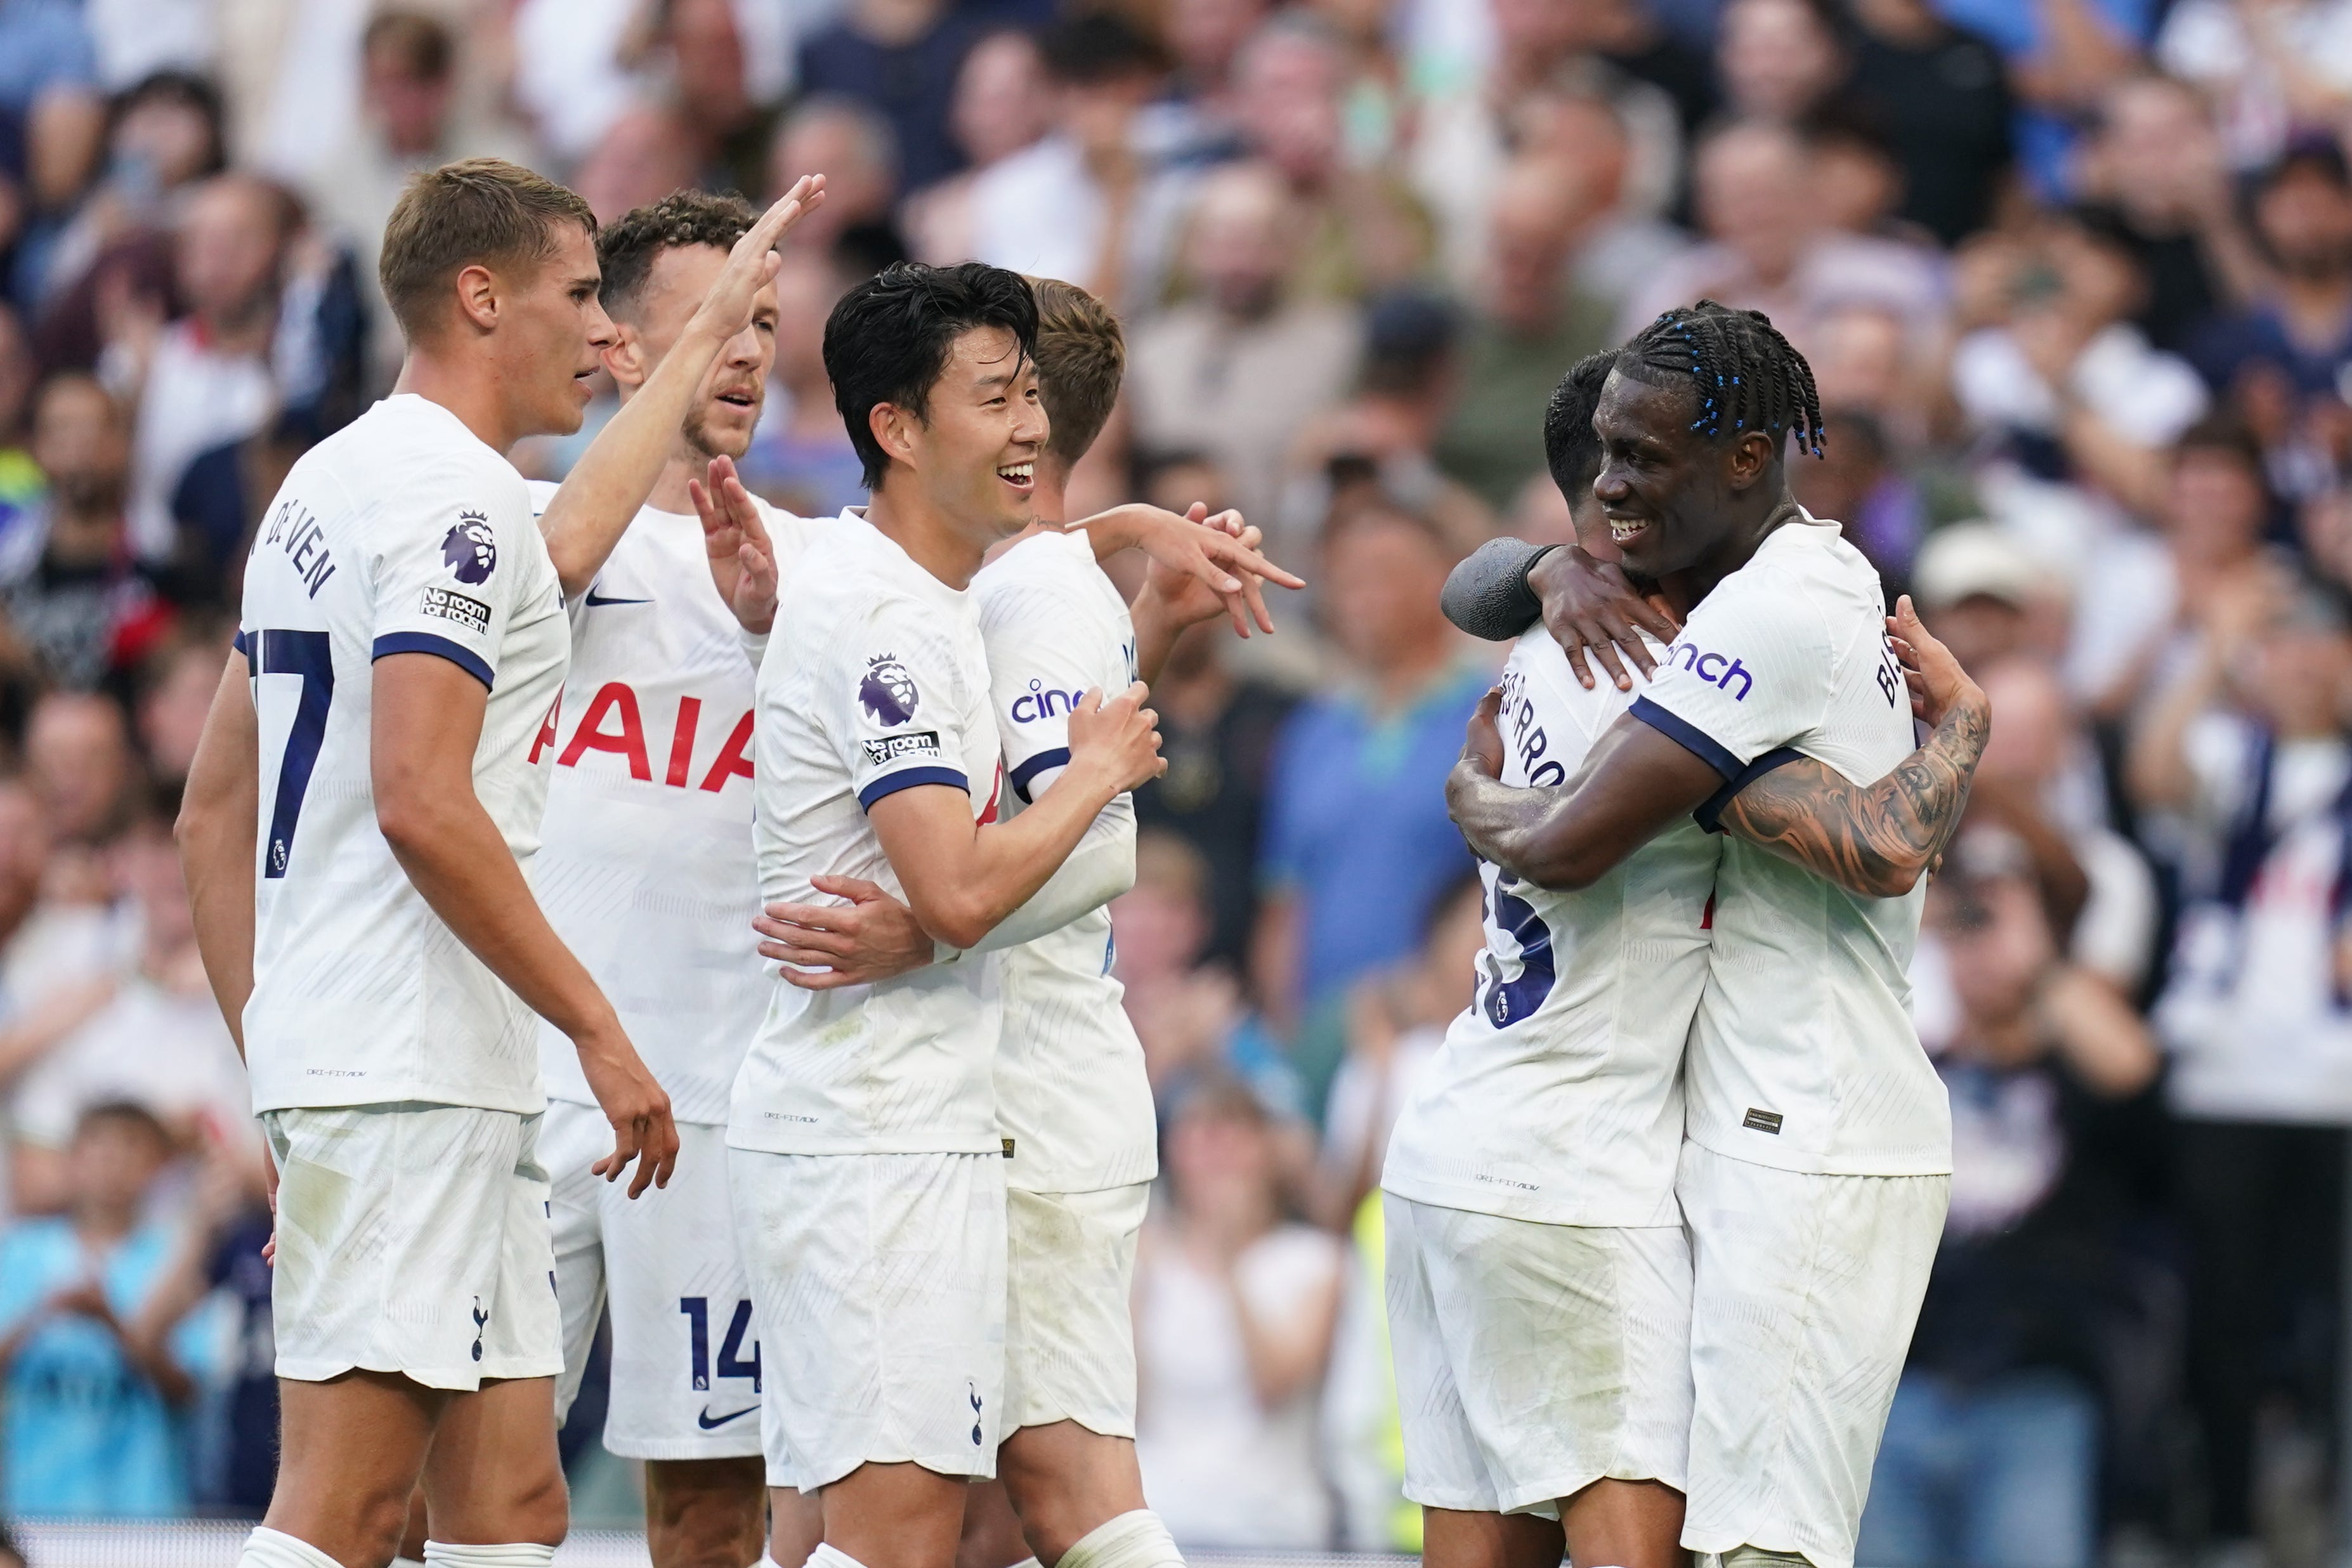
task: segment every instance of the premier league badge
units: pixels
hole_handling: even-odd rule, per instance
[[[497,565],[496,538],[485,514],[465,510],[445,537],[442,549],[444,561],[460,583],[478,585],[487,580]]]
[[[873,658],[862,680],[859,692],[860,704],[879,723],[888,728],[908,722],[919,707],[919,693],[908,671],[890,654]]]

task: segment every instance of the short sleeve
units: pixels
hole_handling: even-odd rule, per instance
[[[1087,690],[1104,686],[1100,641],[1087,617],[1074,612],[1065,596],[1051,594],[1044,584],[1024,583],[993,590],[983,603],[982,613],[992,680],[992,699],[1011,788],[1025,804],[1049,785],[1058,770],[1069,763],[1069,712]]]
[[[840,721],[832,726],[861,806],[870,811],[876,802],[901,789],[940,784],[970,793],[971,784],[962,765],[966,752],[961,703],[957,700],[962,676],[951,640],[940,626],[940,610],[893,595],[877,603],[839,647],[829,678],[835,689],[829,700]]]
[[[1834,673],[1827,626],[1816,604],[1800,586],[1775,573],[1756,573],[1729,577],[1694,611],[1647,689],[1633,704],[1632,714],[1701,757],[1727,781],[1737,778],[1757,759],[1777,748],[1791,745],[1819,727],[1827,710]]]
[[[508,619],[530,586],[536,526],[527,490],[518,478],[460,470],[420,481],[410,494],[387,500],[376,514],[373,658],[411,651],[433,654],[455,663],[492,689]]]

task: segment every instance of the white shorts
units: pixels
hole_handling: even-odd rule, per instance
[[[554,1377],[562,1367],[560,1319],[553,1287],[547,1179],[534,1154],[541,1116],[464,1107],[406,1103],[348,1108],[295,1108],[265,1112],[261,1120],[279,1172],[272,1297],[277,1375],[294,1381],[321,1382],[355,1369],[398,1373],[427,1386],[472,1392],[485,1380]]]
[[[1685,1548],[1716,1554],[1742,1546],[1801,1554],[1818,1568],[1853,1568],[1855,1541],[1875,1457],[1940,1238],[1949,1194],[1948,1176],[1852,1176],[1793,1173],[1737,1160],[1685,1143],[1676,1186],[1693,1244],[1692,1361],[1695,1392]]]
[[[992,1477],[1000,1435],[1006,1298],[1005,1183],[1002,1154],[931,1153],[793,1155],[730,1149],[728,1155],[740,1249],[767,1340],[761,1426],[770,1485],[814,1491],[868,1463],[913,1462],[947,1476]]]
[[[1047,1194],[1012,1190],[1007,1193],[1008,1284],[1004,1347],[1004,1432],[1070,1420],[1104,1436],[1134,1437],[1138,1381],[1131,1302],[1138,1240],[1148,1208],[1151,1184],[1146,1182],[1086,1193]]]
[[[679,1155],[668,1185],[627,1197],[629,1173],[609,1184],[589,1169],[613,1148],[613,1129],[597,1107],[551,1100],[542,1137],[542,1162],[552,1174],[554,1264],[563,1321],[564,1370],[556,1392],[559,1421],[574,1403],[603,1308],[609,1299],[612,1324],[611,1394],[603,1438],[608,1451],[627,1458],[664,1461],[759,1456],[760,1339],[747,1280],[736,1257],[723,1126],[678,1122]]]
[[[1403,1494],[1415,1503],[1460,1511],[1557,1513],[1555,1503],[1601,1479],[1656,1481],[1684,1487],[1692,1397],[1688,1337],[1692,1277],[1688,1243],[1681,1227],[1610,1228],[1558,1226],[1430,1205],[1384,1193],[1386,1299],[1404,1453]]]

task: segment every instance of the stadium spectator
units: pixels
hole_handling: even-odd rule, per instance
[[[1287,287],[1296,252],[1283,181],[1261,163],[1228,164],[1202,178],[1183,248],[1185,268],[1198,295],[1138,324],[1130,335],[1129,387],[1138,443],[1149,451],[1195,450],[1213,459],[1228,481],[1228,500],[1248,517],[1276,513],[1283,466],[1298,430],[1315,413],[1338,404],[1353,380],[1360,350],[1360,325],[1351,312],[1334,302],[1297,298]]]
[[[2305,1420],[2326,1419],[2309,1405],[2322,1347],[2289,1339],[2291,1321],[2342,1289],[2332,1238],[2344,1213],[2345,1123],[2352,1121],[2352,1039],[2341,1002],[2347,975],[2339,911],[2352,794],[2352,751],[2343,726],[2352,647],[2339,600],[2279,577],[2247,574],[2210,595],[2193,652],[2134,737],[2129,780],[2142,811],[2174,814],[2186,892],[2168,981],[2153,1021],[2172,1062],[2166,1095],[2174,1111],[2181,1215],[2189,1246],[2189,1384],[2207,1448],[2212,1533],[2226,1545],[2253,1535],[2257,1413],[2275,1392],[2302,1396]]]
[[[1281,175],[1299,239],[1288,282],[1300,297],[1356,299],[1407,280],[1424,268],[1433,252],[1430,221],[1411,191],[1385,169],[1350,167],[1346,159],[1342,96],[1347,85],[1347,56],[1339,37],[1316,18],[1303,15],[1271,19],[1244,45],[1234,66],[1235,103],[1245,150]]]
[[[1444,814],[1441,785],[1458,754],[1463,720],[1490,682],[1486,669],[1466,662],[1435,596],[1459,552],[1431,520],[1376,497],[1342,497],[1327,526],[1318,582],[1322,622],[1349,676],[1344,686],[1310,699],[1291,715],[1277,744],[1267,792],[1261,910],[1251,962],[1261,1001],[1278,1024],[1291,1028],[1339,1000],[1351,981],[1414,950],[1421,911],[1471,863],[1457,831]],[[1327,1048],[1317,1067],[1306,1067],[1311,1089],[1337,1066],[1337,1050]]]
[[[797,71],[801,89],[807,94],[847,97],[868,106],[887,122],[896,154],[896,170],[905,190],[918,190],[955,172],[963,163],[950,130],[948,112],[957,71],[977,29],[970,10],[941,0],[850,0],[839,17],[804,38],[800,45]],[[799,172],[822,169],[831,176],[832,165],[817,162]]]
[[[1999,52],[1985,39],[1951,23],[1923,0],[1856,0],[1851,10],[1853,24],[1852,95],[1885,127],[1904,173],[1901,216],[1927,229],[1942,244],[1951,246],[1986,223],[2012,162],[2011,125],[2013,108],[2005,66]]]
[[[2342,152],[2330,142],[2315,141],[2294,149],[2256,175],[2248,193],[2253,235],[2269,268],[2244,309],[2209,322],[2187,350],[2215,395],[2261,396],[2260,382],[2286,394],[2284,403],[2296,411],[2336,395],[2346,368],[2352,365],[2352,178]]]
[[[1738,308],[1761,309],[1801,346],[1819,316],[1832,307],[1865,300],[1882,305],[1919,329],[1931,330],[1943,315],[1943,287],[1935,258],[1897,242],[1842,233],[1827,228],[1805,142],[1797,131],[1768,123],[1734,122],[1704,140],[1693,160],[1695,205],[1707,238],[1654,273],[1630,295],[1617,322],[1620,335],[1629,335],[1664,310],[1705,296]]]
[[[884,244],[897,245],[890,215],[902,186],[899,150],[891,125],[879,112],[856,98],[813,94],[801,100],[776,130],[766,168],[767,200],[778,199],[805,174],[821,172],[827,177],[825,203],[793,226],[784,240],[787,247],[831,253],[860,231],[881,229],[892,235]]]
[[[1718,13],[1716,67],[1727,110],[1735,116],[1793,125],[1803,121],[1839,85],[1849,68],[1832,15],[1807,0],[1733,0]]]
[[[61,844],[91,849],[109,840],[129,815],[137,784],[135,760],[130,749],[127,721],[117,700],[100,694],[54,692],[41,698],[26,720],[23,745],[26,778],[40,803],[49,828]]]
[[[1285,1220],[1275,1141],[1265,1110],[1250,1092],[1229,1080],[1209,1079],[1181,1097],[1165,1141],[1170,1205],[1148,1226],[1139,1259],[1136,1306],[1140,1392],[1137,1447],[1148,1494],[1173,1533],[1190,1545],[1233,1548],[1314,1548],[1329,1540],[1332,1510],[1318,1468],[1316,1389],[1330,1345],[1344,1265],[1341,1245],[1325,1231]]]
[[[915,258],[942,266],[982,254],[975,242],[982,222],[992,216],[975,203],[976,184],[986,171],[1036,143],[1052,128],[1051,98],[1042,54],[1035,39],[1016,29],[990,33],[972,46],[959,70],[950,112],[950,129],[969,167],[909,196],[900,217]]]
[[[1612,306],[1587,294],[1570,279],[1577,244],[1602,207],[1575,163],[1556,158],[1514,163],[1496,189],[1478,310],[1465,336],[1453,411],[1434,451],[1440,465],[1497,510],[1508,505],[1520,486],[1544,468],[1540,422],[1528,413],[1542,406],[1563,367],[1609,344]]]
[[[83,1112],[67,1154],[70,1211],[58,1217],[18,1220],[0,1232],[0,1447],[6,1458],[0,1497],[18,1515],[159,1516],[186,1512],[191,1495],[180,1413],[194,1392],[194,1373],[205,1366],[196,1324],[163,1336],[143,1321],[172,1244],[170,1226],[145,1215],[146,1199],[172,1153],[168,1135],[151,1112],[134,1104],[110,1102]]]
[[[823,334],[826,317],[849,281],[835,258],[814,252],[794,251],[785,254],[774,281],[777,301],[776,354],[761,421],[739,469],[745,484],[788,511],[809,517],[835,517],[846,507],[861,503],[866,492],[862,468],[836,410],[823,359]]]
[[[2114,989],[2066,964],[2021,846],[1980,836],[1931,889],[1927,940],[1938,950],[1959,1008],[1957,1026],[1937,1050],[1937,1068],[1951,1096],[1954,1127],[1952,1207],[1870,1488],[1858,1556],[1890,1568],[2087,1568],[2097,1560],[2097,1500],[2108,1321],[2130,1310],[2128,1266],[2116,1248],[2129,1195],[2114,1151],[2129,1104],[2155,1079],[2159,1059],[2144,1025]]]
[[[48,481],[44,503],[0,538],[0,601],[30,676],[84,691],[128,667],[158,623],[154,585],[132,556],[125,511],[131,447],[127,416],[113,395],[93,377],[68,372],[45,383],[36,402],[32,452]]]

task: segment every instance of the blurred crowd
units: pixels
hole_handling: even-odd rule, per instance
[[[1138,1280],[1144,1475],[1173,1532],[1194,1545],[1411,1548],[1381,1302],[1376,1178],[1395,1110],[1471,989],[1480,899],[1441,785],[1501,650],[1465,644],[1436,609],[1450,564],[1493,533],[1564,542],[1568,509],[1543,473],[1538,411],[1566,365],[1700,295],[1767,310],[1813,364],[1830,431],[1826,459],[1792,465],[1800,500],[1844,528],[1990,692],[1998,717],[1963,831],[1933,892],[1915,976],[1920,1029],[1953,1095],[1957,1167],[1950,1225],[1872,1490],[1862,1555],[1882,1568],[2315,1563],[2330,1547],[2352,1074],[2352,0],[0,0],[0,1511],[18,1515],[254,1512],[267,1499],[275,1437],[264,1202],[240,1068],[197,962],[168,827],[231,629],[254,522],[293,458],[388,388],[401,349],[373,281],[380,229],[406,173],[461,154],[506,154],[572,182],[606,220],[686,184],[769,196],[821,170],[831,199],[788,237],[775,370],[745,479],[779,505],[824,515],[862,497],[818,352],[824,315],[846,284],[897,258],[982,259],[1083,284],[1117,306],[1131,346],[1128,393],[1071,499],[1239,505],[1312,585],[1270,640],[1196,629],[1155,692],[1171,768],[1144,795],[1138,886],[1116,905],[1119,970],[1163,1110],[1163,1182]],[[531,473],[559,476],[587,435],[518,454]]]

